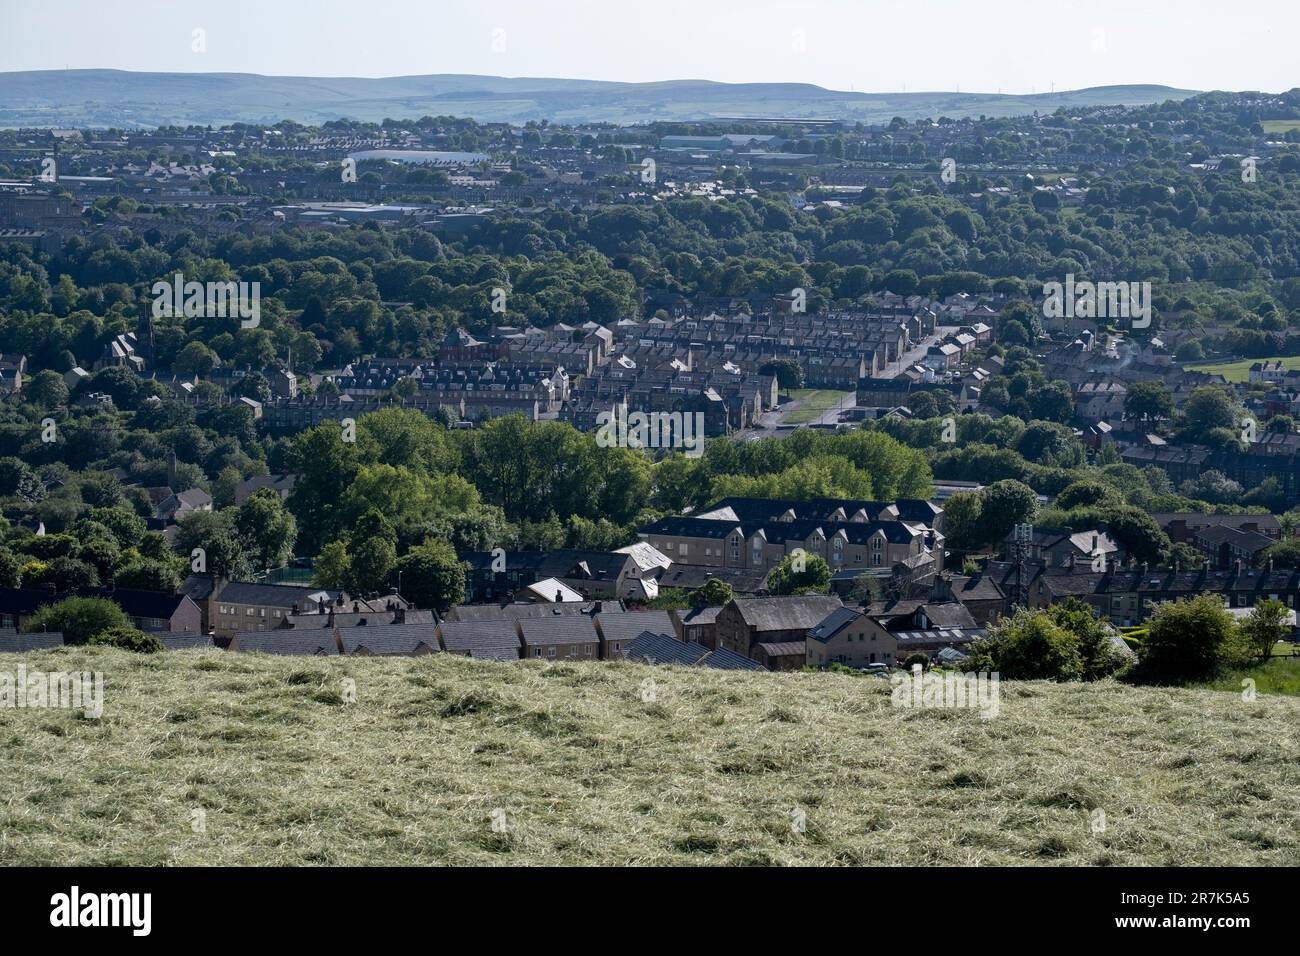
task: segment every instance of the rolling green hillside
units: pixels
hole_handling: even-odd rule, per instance
[[[65,711],[0,709],[0,864],[962,864],[1259,865],[1300,863],[1300,699],[1262,694],[1250,704],[1232,692],[1032,683],[1004,684],[999,715],[893,708],[885,680],[827,674],[742,673],[601,663],[490,663],[439,655],[419,659],[275,658],[210,651],[138,656],[104,648],[63,648],[21,658],[30,669],[103,671],[106,683],[104,714],[97,722]],[[0,671],[16,672],[19,656],[0,656]],[[355,702],[347,702],[346,677],[355,681]]]
[[[927,92],[905,93],[848,93],[806,84],[731,84],[697,80],[642,83],[456,75],[430,75],[372,79],[259,76],[252,74],[131,72],[110,70],[0,72],[0,127],[39,126],[138,126],[274,122],[284,118],[312,124],[342,118],[375,121],[431,115],[469,116],[481,121],[630,122],[698,120],[724,116],[796,116],[870,122],[885,122],[896,116],[907,118],[1019,115],[1081,105],[1138,105],[1188,97],[1194,93],[1156,85],[1113,86],[1033,95]]]

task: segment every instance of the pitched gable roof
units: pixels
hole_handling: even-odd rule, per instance
[[[767,670],[758,662],[742,656],[724,648],[719,648],[710,652],[698,662],[697,666],[703,666],[723,670],[741,670],[764,671]]]
[[[299,631],[291,629],[276,629],[268,631],[248,631],[235,633],[231,639],[230,649],[245,653],[258,652],[279,655],[294,656],[335,655],[340,653],[337,631]]]
[[[520,659],[520,642],[514,620],[443,621],[437,628],[443,648],[449,653],[460,654],[477,659],[516,660]]]
[[[431,652],[439,652],[440,648],[436,627],[431,624],[377,624],[340,628],[336,631],[341,641],[344,654],[353,655],[367,653],[377,656],[405,656],[417,654],[423,646]]]
[[[329,603],[336,602],[341,593],[336,589],[328,589],[248,582],[233,581],[228,583],[219,595],[219,601],[235,604],[258,605],[287,608],[314,603],[317,595],[324,595]]]
[[[601,608],[610,608],[606,613],[612,613],[621,609],[619,602],[603,601],[579,604],[575,603],[553,604],[527,603],[472,605],[461,605],[451,608],[446,615],[447,622],[464,622],[513,621],[531,618],[553,617],[563,615],[589,615],[597,612]]]
[[[519,626],[525,646],[532,645],[558,645],[592,643],[598,642],[598,636],[593,625],[592,618],[584,615],[569,615],[557,617],[519,620]]]
[[[630,641],[643,632],[647,632],[672,637],[675,633],[670,615],[665,611],[656,610],[613,614],[600,614],[595,617],[596,625],[605,641]]]
[[[624,651],[625,660],[644,663],[692,665],[708,654],[708,648],[698,643],[679,641],[667,635],[644,631],[629,642]]]
[[[806,642],[760,642],[754,646],[769,657],[786,656],[796,656],[803,657],[806,653]]]
[[[736,598],[732,602],[744,622],[758,631],[808,630],[820,624],[831,611],[842,606],[839,598],[820,595],[802,595],[751,599]]]

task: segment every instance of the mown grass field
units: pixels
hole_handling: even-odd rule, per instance
[[[851,864],[1295,865],[1300,862],[1300,699],[1263,694],[1249,704],[1236,692],[1099,685],[1004,684],[1000,714],[894,708],[885,680],[825,674],[754,674],[616,664],[491,663],[439,655],[419,659],[275,658],[201,650],[142,657],[110,649],[65,648],[21,657],[31,669],[104,671],[105,713],[98,722],[63,711],[0,709],[0,862],[7,864]],[[355,703],[346,702],[345,677],[355,680]],[[0,658],[0,671],[17,669],[13,655]]]
[[[1284,133],[1293,130],[1300,129],[1300,120],[1286,119],[1288,120],[1265,120],[1261,121],[1261,125],[1266,133]]]
[[[1257,362],[1268,361],[1281,361],[1286,369],[1300,368],[1300,357],[1292,356],[1277,356],[1265,359],[1244,359],[1225,363],[1206,362],[1190,364],[1185,367],[1191,371],[1201,371],[1222,375],[1230,382],[1248,382],[1250,367]]]
[[[788,392],[790,398],[802,403],[783,418],[785,424],[806,424],[817,420],[828,411],[843,401],[847,408],[853,404],[852,392],[823,389],[793,389]]]

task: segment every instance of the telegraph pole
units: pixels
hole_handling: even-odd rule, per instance
[[[1013,559],[1015,563],[1015,594],[1013,606],[1023,608],[1028,607],[1028,583],[1025,572],[1025,564],[1034,536],[1034,528],[1032,524],[1024,523],[1015,525],[1013,533]]]

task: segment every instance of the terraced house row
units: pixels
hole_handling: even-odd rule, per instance
[[[929,501],[903,500],[893,503],[818,499],[803,503],[791,500],[729,498],[717,503],[700,515],[664,517],[638,530],[638,536],[679,565],[770,571],[797,549],[824,559],[834,573],[845,571],[870,572],[882,577],[896,573],[901,565],[910,581],[930,577],[943,569],[942,509]]]

